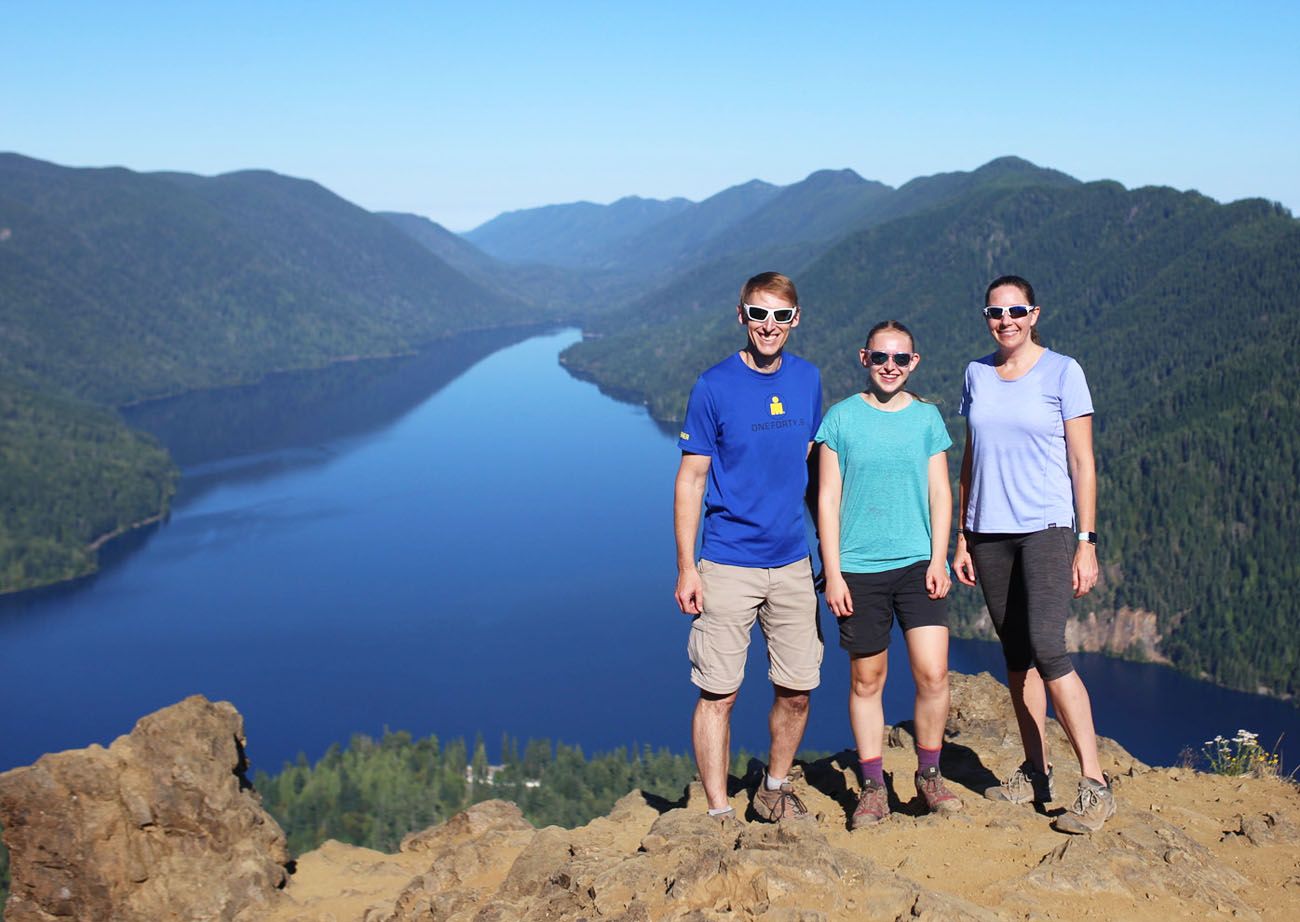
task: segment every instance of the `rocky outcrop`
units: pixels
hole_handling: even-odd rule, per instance
[[[141,719],[132,731],[110,745],[44,756],[33,765],[0,774],[0,818],[11,861],[11,894],[5,910],[6,922],[48,922],[55,919],[136,922],[230,920],[248,906],[264,906],[286,879],[285,836],[246,783],[242,718],[231,705],[194,697]]]
[[[1300,919],[1300,792],[1283,780],[1230,778],[1144,765],[1111,740],[1100,740],[1101,765],[1114,777],[1119,811],[1099,833],[1074,839],[1052,831],[1049,820],[1068,806],[1078,777],[1065,735],[1053,721],[1048,728],[1059,799],[1044,810],[990,802],[980,794],[1023,758],[1005,687],[987,675],[952,677],[953,698],[942,765],[965,809],[949,817],[925,814],[911,787],[914,758],[909,724],[890,728],[884,759],[893,816],[874,828],[851,833],[847,827],[857,789],[852,752],[799,766],[798,788],[814,817],[772,826],[745,816],[757,775],[732,779],[731,800],[739,817],[722,821],[706,816],[701,788],[693,783],[675,804],[634,791],[607,814],[578,829],[532,828],[512,803],[482,802],[439,826],[409,835],[392,855],[330,841],[299,859],[284,889],[266,888],[241,905],[226,901],[223,915],[201,915],[211,897],[183,909],[177,904],[72,912],[64,917],[99,919],[235,918],[234,922],[495,922],[768,920],[774,922],[1111,918],[1155,922],[1173,918]],[[102,886],[119,894],[174,873],[168,893],[201,885],[175,861],[149,863],[146,882],[133,882],[120,860],[113,878],[108,867],[122,849],[104,844],[98,867]],[[47,855],[39,837],[10,838],[15,860],[33,873]],[[213,885],[248,894],[235,880],[239,863],[208,855]],[[119,796],[117,811],[134,819],[162,814],[149,799],[130,806]],[[0,776],[6,804],[14,804],[9,776]],[[82,821],[78,808],[64,810],[65,825]],[[9,919],[53,919],[55,915],[12,915]],[[224,831],[211,839],[229,853]],[[253,839],[264,824],[242,828]]]
[[[1152,611],[1124,606],[1116,610],[1090,611],[1083,617],[1070,617],[1066,623],[1066,648],[1072,652],[1098,652],[1116,656],[1133,657],[1150,662],[1170,663],[1159,647],[1164,637],[1160,630],[1159,616]],[[978,613],[962,625],[962,635],[989,640],[997,639],[987,608],[982,606]]]
[[[1136,656],[1147,661],[1165,663],[1170,662],[1159,650],[1162,635],[1159,630],[1158,617],[1154,611],[1122,607],[1117,610],[1100,612],[1090,611],[1084,618],[1073,618],[1066,622],[1066,645],[1071,651],[1101,652],[1115,655]]]

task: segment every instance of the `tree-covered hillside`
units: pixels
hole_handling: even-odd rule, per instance
[[[1300,526],[1300,387],[1290,373],[1300,336],[1300,225],[1281,208],[1259,200],[1222,205],[1195,194],[1151,187],[1129,191],[1114,183],[995,184],[971,184],[954,198],[850,236],[808,265],[796,277],[806,311],[792,348],[822,365],[829,399],[840,399],[862,386],[855,353],[873,322],[893,317],[912,327],[926,361],[912,382],[918,391],[939,401],[959,447],[964,429],[956,411],[964,363],[993,349],[978,309],[986,281],[1008,271],[1026,276],[1037,286],[1046,344],[1080,359],[1093,388],[1101,480],[1100,517],[1106,580],[1077,610],[1106,612],[1123,606],[1156,612],[1164,638],[1160,650],[1181,667],[1246,690],[1300,691],[1300,608],[1286,592],[1296,571],[1288,537]],[[563,356],[568,367],[618,392],[640,394],[659,419],[679,418],[694,375],[743,342],[732,308],[734,292],[721,292],[686,311],[680,297],[665,297],[680,313],[672,325],[623,317],[623,330],[577,344]],[[957,606],[968,620],[979,610],[978,593],[962,593]]]
[[[493,797],[516,802],[533,825],[577,826],[608,812],[618,798],[635,789],[675,800],[696,774],[693,759],[664,750],[618,751],[585,757],[580,747],[531,739],[522,750],[512,737],[501,741],[501,765],[490,766],[481,736],[470,749],[462,738],[442,743],[434,736],[414,741],[408,732],[388,733],[379,741],[356,735],[346,749],[335,745],[314,765],[302,757],[273,776],[259,771],[254,781],[265,806],[285,830],[291,852],[300,855],[330,838],[381,850],[394,851],[404,835],[441,822],[473,804]]]
[[[173,493],[176,475],[166,451],[151,437],[128,430],[113,412],[77,401],[42,394],[0,378],[0,586],[10,590],[83,575],[95,569],[94,542],[160,513]]]
[[[617,800],[635,789],[670,802],[678,800],[697,773],[693,757],[646,746],[585,756],[581,747],[533,739],[521,747],[514,737],[501,738],[500,763],[491,766],[481,734],[470,747],[460,738],[444,742],[433,736],[417,740],[404,731],[385,734],[381,740],[355,735],[346,748],[336,744],[314,765],[303,755],[274,774],[258,771],[253,782],[265,806],[286,831],[290,852],[299,856],[330,838],[383,851],[394,851],[405,835],[442,822],[475,803],[494,798],[515,802],[529,821],[539,828],[549,825],[575,827],[607,813]],[[742,747],[732,758],[730,773],[743,778],[753,769],[753,756]],[[826,754],[801,751],[799,757],[806,761]]]
[[[535,319],[522,305],[473,284],[391,225],[310,182],[255,171],[216,177],[69,169],[12,155],[0,155],[0,320],[7,332],[0,344],[0,372],[110,405],[193,389],[256,380],[269,370],[314,367],[346,355],[394,353],[465,330]]]

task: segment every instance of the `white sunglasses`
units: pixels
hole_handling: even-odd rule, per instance
[[[797,312],[797,307],[788,307],[770,308],[746,303],[742,303],[744,314],[749,322],[766,322],[770,316],[773,321],[779,324],[787,324],[792,322]]]

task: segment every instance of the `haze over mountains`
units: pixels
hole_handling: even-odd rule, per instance
[[[626,198],[607,206],[579,203],[506,213],[459,237],[423,216],[367,213],[311,182],[256,171],[216,177],[68,169],[14,155],[0,155],[0,438],[0,477],[9,492],[0,543],[0,588],[11,590],[65,578],[93,567],[92,539],[164,510],[176,475],[160,446],[123,426],[112,408],[152,396],[256,380],[269,371],[404,351],[466,330],[561,321],[581,325],[591,336],[562,356],[566,366],[614,393],[642,400],[660,420],[679,417],[693,376],[742,343],[733,310],[739,284],[753,272],[776,268],[796,277],[806,313],[791,346],[823,367],[830,401],[851,393],[862,384],[854,356],[869,325],[892,316],[912,326],[926,360],[913,383],[938,402],[960,447],[962,424],[954,415],[964,362],[991,349],[976,310],[986,281],[1004,271],[1027,275],[1038,287],[1047,344],[1081,359],[1096,400],[1105,582],[1078,612],[1084,645],[1129,655],[1155,656],[1236,687],[1294,694],[1300,687],[1292,541],[1300,519],[1300,388],[1290,371],[1300,336],[1300,226],[1284,208],[1258,199],[1223,205],[1191,192],[1087,182],[1007,156],[974,170],[918,178],[895,189],[843,170],[824,170],[788,187],[746,182],[699,202]],[[976,593],[957,603],[967,630],[979,630]]]

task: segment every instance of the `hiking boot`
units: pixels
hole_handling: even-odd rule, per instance
[[[878,824],[890,815],[886,788],[871,779],[864,781],[856,807],[849,823],[850,831]]]
[[[1076,800],[1067,813],[1060,816],[1053,822],[1053,827],[1058,831],[1071,834],[1084,834],[1100,830],[1107,819],[1116,813],[1117,808],[1110,785],[1110,778],[1104,775],[1105,783],[1098,782],[1086,777],[1080,780]]]
[[[917,792],[924,800],[929,811],[933,813],[950,813],[959,812],[962,808],[962,803],[959,797],[947,788],[945,781],[937,766],[932,766],[923,773],[915,773],[914,778]]]
[[[1050,763],[1046,773],[1040,772],[1030,761],[1025,761],[1005,780],[998,785],[985,790],[984,796],[991,800],[1020,804],[1033,802],[1046,803],[1054,799],[1053,773]]]
[[[756,815],[762,820],[776,822],[784,820],[809,818],[810,814],[789,781],[783,783],[778,790],[768,790],[765,774],[752,800],[752,807]]]

